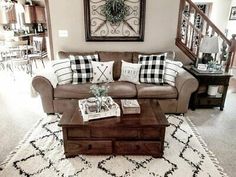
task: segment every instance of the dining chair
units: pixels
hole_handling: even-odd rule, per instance
[[[4,54],[5,50],[4,47],[4,42],[2,41],[0,41],[0,70],[4,70],[5,69],[4,58]]]
[[[45,51],[43,51],[43,37],[33,37],[33,48],[32,53],[28,55],[29,59],[34,61],[36,67],[37,69],[37,64],[36,60],[41,60],[42,63],[44,68],[45,68],[45,65],[43,60],[46,58],[47,58],[47,52]]]
[[[32,77],[32,63],[29,58],[28,55],[29,48],[28,47],[28,41],[26,40],[24,41],[12,41],[6,42],[5,46],[7,49],[5,55],[5,60],[7,63],[6,67],[7,66],[12,72],[15,79],[16,69],[26,71],[26,73],[31,75]]]
[[[5,68],[4,62],[4,58],[2,56],[2,52],[0,52],[0,70],[4,70]]]

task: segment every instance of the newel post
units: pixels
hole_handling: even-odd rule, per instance
[[[230,67],[232,67],[232,63],[233,64],[236,53],[236,34],[233,34],[232,37],[231,41],[230,39],[231,44],[230,42],[229,53],[228,58],[225,70],[225,72],[228,72]]]

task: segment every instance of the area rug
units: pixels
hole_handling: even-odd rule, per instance
[[[64,158],[63,149],[62,130],[57,125],[60,118],[57,114],[56,116],[49,116],[41,120],[33,129],[16,149],[0,167],[1,168],[0,175],[2,177],[32,177],[52,177],[56,176],[69,177],[77,176],[82,177],[169,177],[167,176],[175,177],[223,177],[227,176],[219,165],[213,154],[209,151],[189,119],[183,116],[167,115],[167,118],[170,124],[166,131],[164,158],[154,158],[150,156],[91,156],[79,155],[73,158]]]

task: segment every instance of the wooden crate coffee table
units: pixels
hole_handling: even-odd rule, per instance
[[[123,155],[150,155],[156,157],[163,157],[165,130],[169,124],[165,116],[162,112],[158,101],[150,100],[138,100],[141,107],[141,114],[133,115],[121,115],[121,117],[104,119],[87,122],[83,122],[79,108],[72,109],[65,112],[64,113],[59,123],[63,130],[64,150],[65,156],[68,157],[74,156],[79,154],[100,155],[110,154]],[[115,100],[116,102],[120,104],[120,100]]]

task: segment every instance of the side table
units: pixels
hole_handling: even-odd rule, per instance
[[[212,85],[216,85],[223,86],[223,90],[222,94],[218,95],[220,94],[214,95],[216,96],[208,95],[207,92],[202,93],[200,92],[199,91],[200,86],[197,91],[192,94],[190,101],[190,106],[192,110],[195,110],[197,108],[203,108],[220,107],[221,112],[224,108],[225,98],[226,98],[229,82],[231,75],[228,73],[221,73],[223,74],[215,73],[200,73],[193,69],[192,68],[191,66],[184,66],[185,71],[186,70],[194,76],[199,82],[199,86],[204,85],[208,87],[208,86]]]

